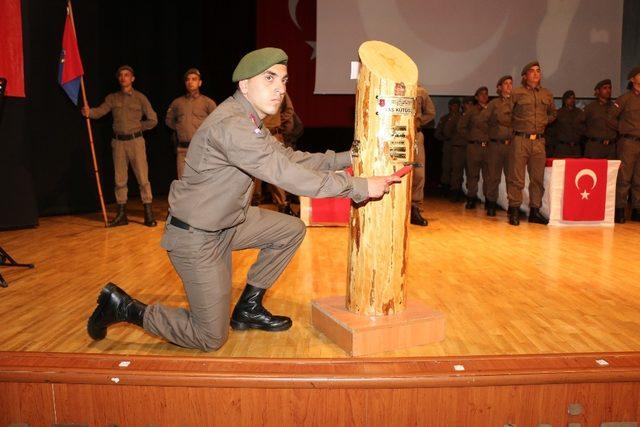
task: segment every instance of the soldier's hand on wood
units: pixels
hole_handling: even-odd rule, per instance
[[[385,194],[389,192],[389,186],[396,182],[400,182],[401,178],[392,175],[390,176],[376,176],[367,178],[368,186],[368,194],[369,198],[375,199],[380,198]]]
[[[86,106],[83,106],[81,110],[81,114],[85,117],[89,117],[90,111],[90,107],[85,105]]]

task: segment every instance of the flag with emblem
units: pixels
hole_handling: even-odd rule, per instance
[[[566,221],[604,221],[608,175],[608,161],[603,159],[567,159],[565,167],[563,202],[563,214],[562,219]]]
[[[59,63],[58,74],[58,82],[75,105],[78,105],[78,97],[81,83],[81,79],[84,73],[82,63],[79,52],[75,29],[69,5],[66,7],[66,18],[63,35],[62,46]]]

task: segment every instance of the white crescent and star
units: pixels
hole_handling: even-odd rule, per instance
[[[290,17],[295,26],[300,30],[302,30],[297,18],[297,7],[300,0],[288,0],[288,6]],[[312,53],[310,59],[312,60],[316,58],[316,40],[310,41],[305,41],[312,49]]]
[[[578,190],[580,190],[579,184],[579,180],[584,176],[589,176],[592,180],[592,185],[590,190],[594,189],[598,181],[596,173],[590,169],[582,169],[576,174],[575,181],[575,185]],[[587,200],[590,194],[585,188],[581,194],[582,200]]]

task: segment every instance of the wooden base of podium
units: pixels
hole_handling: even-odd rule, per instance
[[[352,356],[358,356],[400,349],[432,343],[443,340],[445,335],[445,318],[443,313],[432,310],[420,302],[412,301],[408,302],[406,310],[399,314],[388,316],[372,317],[350,313],[345,306],[345,296],[333,296],[312,301],[312,325],[319,330]]]

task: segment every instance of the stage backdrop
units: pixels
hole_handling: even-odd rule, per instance
[[[545,85],[555,93],[561,93],[569,87],[580,97],[592,96],[594,82],[611,77],[614,88],[619,86],[620,72],[623,0],[552,0],[533,2],[526,0],[500,0],[489,3],[466,0],[447,2],[435,0],[322,0],[318,5],[316,93],[354,93],[354,86],[349,77],[350,61],[357,61],[357,47],[366,40],[382,40],[397,46],[414,59],[420,71],[420,81],[435,95],[465,95],[505,74],[518,76],[523,65],[535,59],[539,60],[543,69]]]

